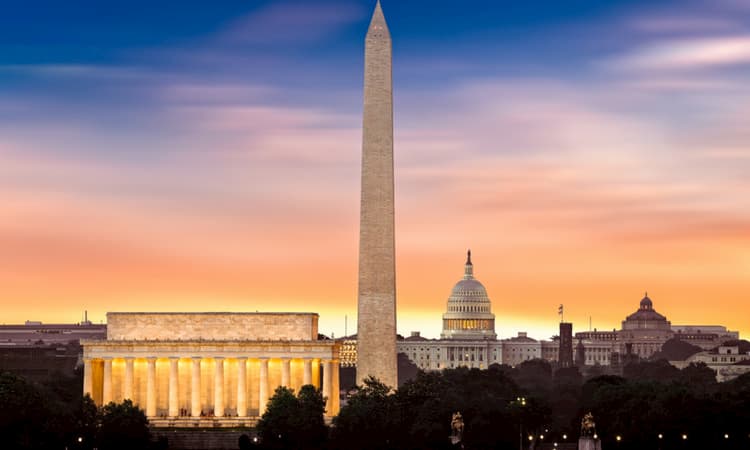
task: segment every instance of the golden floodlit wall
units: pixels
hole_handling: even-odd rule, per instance
[[[313,313],[117,313],[109,312],[107,316],[107,340],[167,340],[172,341],[193,340],[260,341],[267,340],[290,341],[306,341],[317,340],[318,330],[318,315]]]

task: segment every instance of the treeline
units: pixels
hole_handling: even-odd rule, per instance
[[[575,442],[579,434],[581,416],[592,411],[604,449],[750,449],[750,373],[722,384],[715,382],[715,373],[704,365],[692,365],[680,371],[664,361],[636,363],[624,367],[624,376],[603,375],[585,379],[576,368],[555,370],[546,362],[537,359],[513,367],[493,365],[487,370],[459,368],[418,374],[395,391],[373,379],[354,390],[330,427],[324,421],[325,400],[319,390],[307,385],[297,393],[285,388],[277,389],[257,427],[258,442],[245,436],[237,446],[289,449],[450,449],[451,416],[458,411],[464,417],[463,449],[517,449],[520,443],[527,449],[540,444]],[[60,376],[41,384],[33,384],[6,372],[0,375],[0,449],[143,449],[166,446],[166,442],[150,443],[147,421],[144,412],[128,401],[97,408],[89,397],[80,397],[81,375],[71,378]]]
[[[295,436],[297,426],[289,424],[286,428],[279,418],[286,417],[277,392],[259,426],[260,446],[267,448],[354,449],[450,449],[451,420],[453,413],[460,412],[464,420],[463,449],[517,449],[521,440],[525,449],[533,445],[578,441],[582,414],[592,411],[597,425],[597,433],[604,449],[750,449],[750,373],[723,385],[715,382],[715,373],[704,365],[692,365],[680,371],[664,361],[638,363],[626,366],[623,377],[606,375],[585,380],[576,368],[553,371],[548,363],[538,360],[523,363],[515,368],[496,365],[485,371],[462,368],[427,373],[421,372],[394,392],[376,380],[369,380],[352,394],[328,431],[318,420],[317,440],[313,442]],[[284,404],[292,404],[293,393],[284,390]],[[306,411],[322,416],[322,398],[317,407]],[[294,411],[299,422],[300,409]]]
[[[111,403],[102,408],[97,407],[89,396],[81,397],[81,373],[71,377],[60,374],[42,383],[32,383],[21,377],[6,372],[0,374],[0,448],[12,450],[87,449],[115,450],[148,449],[151,444],[147,420],[144,412],[127,400],[121,404]]]

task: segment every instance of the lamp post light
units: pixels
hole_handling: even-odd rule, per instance
[[[526,406],[526,397],[517,397],[514,403],[519,407],[519,450],[523,450],[523,411],[522,407]],[[531,441],[533,437],[529,436],[529,440]]]

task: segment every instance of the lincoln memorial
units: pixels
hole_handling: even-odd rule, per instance
[[[84,394],[88,393],[98,405],[130,399],[142,408],[153,426],[252,426],[263,412],[276,387],[285,386],[298,391],[301,386],[311,384],[321,389],[326,400],[326,417],[336,416],[339,410],[339,385],[338,372],[340,344],[326,340],[318,340],[318,315],[313,313],[107,313],[107,339],[103,341],[82,341],[84,362]]]

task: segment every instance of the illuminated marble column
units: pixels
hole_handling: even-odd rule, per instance
[[[338,414],[340,408],[339,401],[340,390],[339,381],[339,360],[333,360],[331,365],[332,387],[332,397],[333,401],[332,405],[331,414],[332,416]]]
[[[171,417],[175,417],[179,416],[179,391],[178,374],[179,366],[178,368],[179,358],[177,357],[170,357],[169,359],[170,363],[168,397],[168,415]]]
[[[237,382],[237,415],[240,417],[247,417],[247,358],[242,358],[237,358],[238,369]]]
[[[290,383],[291,375],[291,368],[290,366],[291,360],[285,357],[282,361],[281,385],[288,388],[291,388],[291,381]]]
[[[214,400],[214,415],[217,417],[224,417],[224,411],[224,357],[215,357],[215,377]]]
[[[323,386],[323,390],[322,394],[326,399],[326,415],[331,416],[332,414],[332,407],[333,403],[332,392],[332,384],[333,380],[332,373],[332,368],[333,364],[331,360],[324,360]]]
[[[84,358],[84,368],[83,391],[84,396],[87,394],[93,398],[93,387],[92,364],[92,360],[89,358]]]
[[[134,370],[134,357],[126,357],[125,360],[125,373],[123,383],[123,399],[133,399]]]
[[[262,416],[265,411],[268,398],[268,371],[269,363],[268,359],[260,359],[259,388],[259,415]]]
[[[156,408],[156,357],[149,357],[147,360],[147,371],[146,416],[149,417],[155,417],[157,408]]]
[[[112,401],[112,358],[110,357],[103,358],[104,362],[103,375],[103,380],[102,405],[106,405]]]
[[[200,391],[201,381],[201,357],[192,357],[192,364],[191,387],[191,417],[200,417],[201,411]]]
[[[312,381],[312,360],[310,359],[305,359],[304,362],[303,385],[309,385],[313,384]]]

